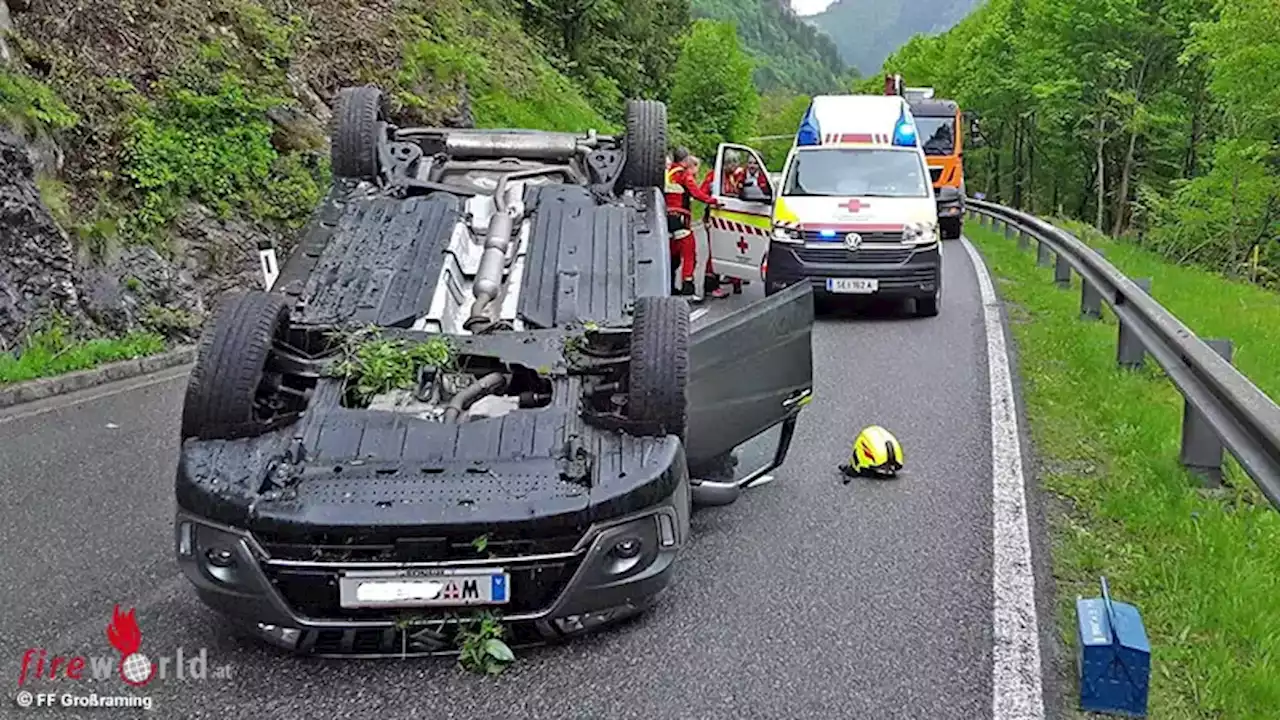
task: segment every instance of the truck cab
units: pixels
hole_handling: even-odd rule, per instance
[[[885,94],[905,97],[916,122],[921,147],[926,157],[938,205],[940,232],[942,239],[955,239],[961,236],[966,192],[962,159],[966,141],[980,145],[977,119],[968,113],[963,113],[957,101],[935,97],[934,87],[903,87],[901,76],[894,75],[886,77]]]
[[[816,294],[837,297],[856,295],[913,300],[917,316],[937,316],[941,298],[941,259],[936,198],[910,106],[902,96],[815,96],[803,120],[779,178],[769,179],[757,152],[747,146],[728,144],[719,147],[711,191],[724,205],[709,212],[707,228],[714,272],[733,278],[760,277],[768,295],[798,283],[809,283]]]

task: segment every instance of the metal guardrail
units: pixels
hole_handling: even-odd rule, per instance
[[[1151,278],[1130,279],[1104,259],[1103,255],[1064,230],[1019,210],[967,197],[966,214],[993,228],[1003,225],[1006,238],[1017,235],[1019,247],[1025,249],[1035,240],[1038,265],[1048,266],[1053,255],[1054,277],[1059,287],[1069,287],[1072,270],[1081,277],[1081,318],[1098,319],[1104,301],[1118,318],[1117,364],[1133,369],[1142,365],[1146,353],[1153,357],[1185,398],[1180,455],[1182,464],[1211,483],[1221,483],[1224,445],[1275,507],[1280,510],[1280,407],[1230,363],[1232,347],[1230,340],[1203,340],[1149,295]]]

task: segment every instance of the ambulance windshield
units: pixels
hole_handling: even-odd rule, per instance
[[[782,195],[795,196],[885,197],[926,198],[929,193],[928,176],[921,158],[914,151],[868,148],[813,148],[796,153],[783,185]]]

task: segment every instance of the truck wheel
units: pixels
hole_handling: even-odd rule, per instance
[[[332,171],[335,176],[370,180],[379,174],[379,122],[386,120],[382,93],[378,88],[369,86],[343,88],[337,95],[334,116],[335,128],[331,148]]]
[[[962,233],[962,227],[961,218],[957,217],[952,218],[948,217],[940,220],[941,239],[947,240],[958,239]]]
[[[220,306],[203,333],[186,391],[181,424],[181,438],[228,439],[253,436],[267,430],[275,418],[277,409],[274,385],[266,366],[275,339],[287,331],[289,323],[288,301],[280,295],[258,291],[230,294]]]
[[[643,297],[636,300],[630,343],[630,364],[627,406],[629,417],[639,435],[656,436],[675,435],[684,441],[687,421],[687,402],[686,393],[688,368],[689,306],[683,299],[674,297]]]
[[[621,178],[624,188],[636,190],[652,187],[663,187],[665,180],[665,158],[667,146],[667,109],[663,102],[650,100],[629,100],[626,105],[625,116],[626,127],[624,141],[625,164]]]

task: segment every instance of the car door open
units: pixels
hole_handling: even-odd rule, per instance
[[[811,396],[813,383],[812,348],[811,342],[814,314],[811,284],[801,283],[751,304],[693,331],[690,337],[686,453],[691,468],[707,464],[796,414]],[[780,446],[776,457],[779,463],[786,447]],[[782,442],[790,442],[790,433],[783,433]]]

